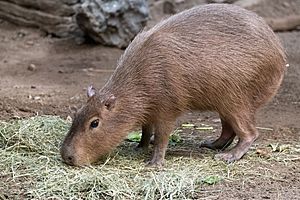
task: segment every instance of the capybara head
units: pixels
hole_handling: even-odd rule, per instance
[[[104,95],[96,94],[95,88],[89,87],[88,90],[88,100],[85,106],[78,110],[75,116],[70,129],[66,136],[61,148],[61,155],[64,161],[68,164],[77,166],[88,165],[98,160],[99,158],[107,153],[120,142],[118,136],[113,136],[117,134],[111,133],[116,129],[112,128],[113,124],[110,123],[110,119],[114,118],[114,106],[116,102],[116,98],[112,95]]]

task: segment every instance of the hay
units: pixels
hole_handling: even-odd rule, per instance
[[[268,159],[257,156],[254,147],[246,157],[237,163],[228,165],[221,161],[217,161],[212,158],[215,152],[206,150],[201,157],[168,155],[166,159],[166,167],[162,170],[145,168],[144,159],[150,156],[135,152],[133,149],[136,144],[131,142],[126,142],[122,145],[104,161],[92,166],[81,168],[67,166],[62,163],[59,153],[59,146],[70,125],[67,121],[55,116],[38,116],[28,119],[5,122],[0,122],[0,199],[187,199],[208,197],[209,194],[203,193],[203,188],[240,179],[250,179],[254,176],[260,176],[276,180],[276,173],[266,169],[259,169],[259,173],[251,168],[254,162],[266,163],[270,160],[277,162],[290,162],[295,156],[299,156],[299,146],[291,146],[280,152],[271,152],[277,156],[272,156]],[[186,148],[180,143],[170,147],[178,150]]]

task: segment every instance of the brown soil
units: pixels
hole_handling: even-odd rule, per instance
[[[15,26],[4,21],[0,21],[0,116],[0,120],[46,114],[59,115],[65,117],[69,115],[73,106],[79,106],[86,101],[86,93],[85,88],[92,83],[97,88],[101,88],[109,77],[116,65],[117,60],[123,51],[115,48],[104,47],[100,45],[89,44],[77,45],[71,39],[61,39],[49,37],[39,30]],[[269,127],[275,130],[271,132],[263,131],[260,138],[256,143],[262,145],[269,143],[300,143],[300,32],[291,32],[277,33],[286,48],[290,65],[278,95],[258,113],[257,124],[261,127]],[[273,170],[279,172],[285,176],[284,181],[277,181],[270,183],[270,180],[263,180],[258,177],[243,184],[234,182],[221,184],[207,189],[207,193],[215,194],[218,199],[248,199],[252,198],[259,199],[300,199],[300,184],[299,180],[300,174],[299,168],[285,166],[281,163],[273,166]],[[212,113],[194,113],[183,116],[179,121],[201,123],[215,123],[216,115]],[[300,164],[299,160],[294,164]],[[204,134],[203,138],[209,136]],[[212,137],[217,137],[217,133]]]

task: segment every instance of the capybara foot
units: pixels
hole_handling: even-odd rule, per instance
[[[227,148],[233,141],[236,135],[233,130],[231,125],[227,122],[225,120],[221,119],[222,126],[222,130],[221,135],[218,139],[214,140],[211,140],[213,139],[203,141],[200,145],[200,147],[204,147],[215,150],[223,150]]]
[[[216,150],[216,148],[213,144],[215,140],[213,139],[207,139],[209,140],[205,140],[200,143],[200,148],[204,147],[207,148],[211,149]]]
[[[226,140],[221,140],[220,138],[216,140],[212,139],[205,140],[200,143],[200,148],[204,147],[207,148],[214,150],[223,150],[227,148],[232,142],[234,138],[234,136]]]
[[[151,161],[147,162],[146,167],[154,168],[161,169],[162,169],[164,165],[164,161],[158,160],[149,160]]]
[[[228,163],[232,163],[240,159],[241,158],[239,158],[234,154],[229,151],[229,152],[222,153],[216,154],[214,158],[217,160],[221,160],[226,162]]]
[[[148,146],[141,145],[140,142],[135,148],[134,146],[134,150],[138,152],[143,152],[144,153],[148,152],[149,149]]]
[[[142,135],[142,138],[140,142],[139,143],[135,148],[136,151],[142,151],[147,152],[149,148],[149,144],[153,144],[154,138],[152,135],[149,140],[147,138],[146,140],[144,136],[144,139]]]

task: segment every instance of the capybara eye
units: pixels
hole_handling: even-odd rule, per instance
[[[93,121],[92,121],[90,125],[91,128],[95,128],[98,127],[99,123],[99,120],[97,119]]]

